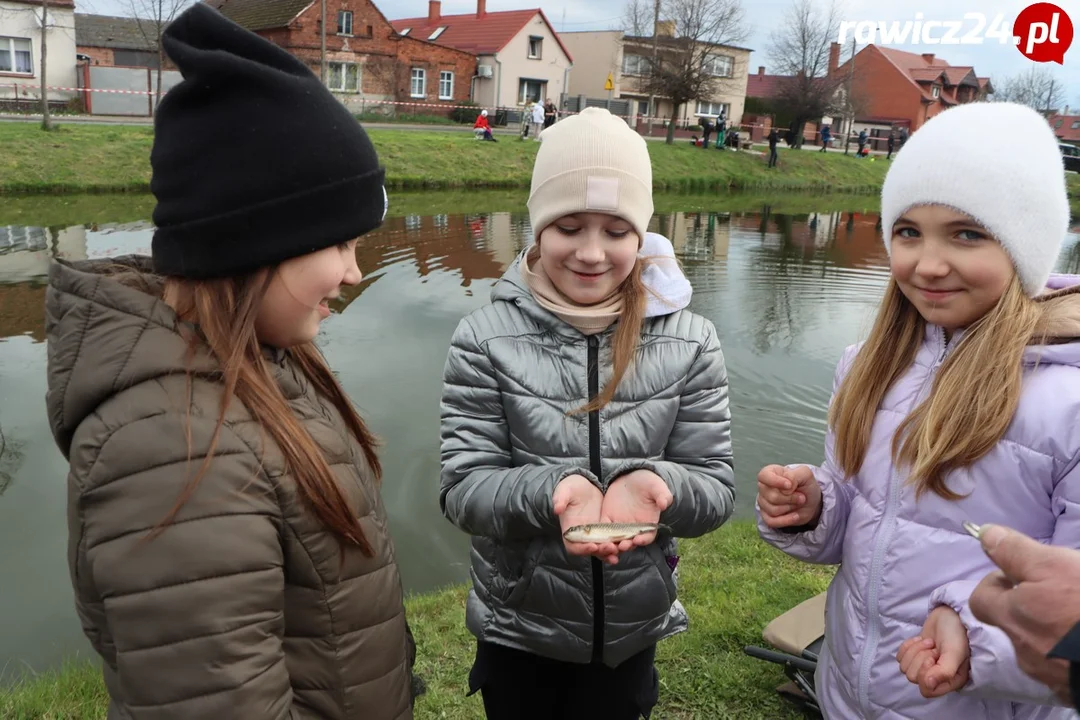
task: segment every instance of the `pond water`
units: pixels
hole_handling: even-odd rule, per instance
[[[756,470],[768,462],[820,462],[833,369],[844,347],[865,335],[888,273],[876,212],[775,213],[765,204],[750,212],[742,201],[739,211],[708,210],[657,214],[650,228],[671,238],[695,290],[691,308],[716,323],[730,372],[739,516],[752,515]],[[492,285],[527,241],[529,225],[526,213],[490,212],[470,214],[419,214],[388,218],[383,228],[363,238],[356,252],[365,280],[337,304],[318,341],[344,385],[376,432],[384,439],[385,495],[404,581],[409,591],[418,592],[467,579],[468,538],[442,518],[437,502],[439,409],[442,369],[451,335],[461,316],[487,302]],[[0,674],[48,666],[71,654],[89,652],[74,612],[66,562],[66,464],[54,444],[45,417],[44,279],[51,257],[90,258],[149,251],[152,231],[149,221],[44,227],[37,225],[0,226],[0,535]],[[1059,269],[1080,271],[1080,245],[1072,234]],[[723,197],[703,204],[725,206]]]

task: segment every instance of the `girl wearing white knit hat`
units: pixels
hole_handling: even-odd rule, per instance
[[[1048,688],[1023,674],[1006,634],[974,618],[968,600],[977,583],[995,568],[964,524],[994,523],[1017,528],[1047,543],[1080,548],[1080,277],[1051,276],[1067,231],[1069,215],[1061,157],[1052,131],[1043,116],[1019,104],[982,102],[955,107],[933,118],[905,144],[889,170],[882,192],[882,224],[892,274],[868,340],[847,350],[838,367],[822,466],[767,466],[758,475],[759,530],[767,542],[804,561],[841,565],[828,591],[825,638],[815,681],[826,717],[949,720],[983,718],[1057,720],[1075,716]]]
[[[455,332],[446,366],[442,413],[441,507],[449,520],[473,537],[472,578],[466,621],[479,643],[469,689],[481,692],[488,718],[600,718],[620,720],[648,717],[658,697],[658,680],[653,663],[657,641],[688,628],[685,610],[677,600],[676,537],[698,536],[718,528],[733,508],[733,478],[727,374],[714,326],[687,309],[692,292],[667,239],[646,230],[653,213],[651,166],[645,140],[606,110],[588,109],[543,131],[528,204],[535,239],[494,287],[491,304],[465,317]],[[577,528],[600,523],[630,523],[622,538]]]

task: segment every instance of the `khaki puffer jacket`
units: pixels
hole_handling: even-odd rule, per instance
[[[141,542],[170,511],[206,455],[219,412],[221,393],[219,366],[208,352],[196,353],[192,381],[185,374],[186,342],[174,311],[158,298],[109,278],[105,267],[121,262],[149,272],[147,258],[53,264],[47,294],[48,378],[47,409],[56,442],[71,464],[68,479],[69,562],[77,609],[85,632],[102,659],[110,700],[109,719],[256,718],[400,720],[410,718],[410,666],[414,653],[408,642],[401,583],[378,489],[358,443],[346,432],[339,412],[323,399],[284,351],[267,351],[267,365],[291,406],[326,455],[376,554],[368,559],[351,546],[341,557],[339,543],[302,505],[281,454],[238,401],[230,404],[210,468],[171,526],[150,542]]]

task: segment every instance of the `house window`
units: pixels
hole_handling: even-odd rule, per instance
[[[704,70],[714,77],[733,77],[734,57],[723,55],[708,55],[703,62]]]
[[[338,63],[332,62],[327,64],[328,73],[327,78],[327,85],[330,90],[339,92],[360,93],[360,65],[353,63]]]
[[[411,28],[405,28],[399,33],[401,37],[403,37],[408,36],[411,30]]]
[[[528,59],[540,59],[542,55],[542,51],[543,37],[530,36],[529,40],[528,55]]]
[[[411,85],[410,90],[412,98],[424,98],[426,95],[426,73],[424,69],[420,68],[413,68],[411,72]]]
[[[338,11],[338,25],[337,34],[350,36],[353,35],[353,11]]]
[[[1076,129],[1080,129],[1080,121],[1074,121],[1071,125],[1071,129],[1076,130]]]
[[[454,79],[454,73],[449,71],[440,71],[439,88],[439,99],[444,100],[448,100],[453,99]]]
[[[439,36],[446,30],[446,26],[440,26],[428,37],[428,41],[432,42],[438,39]]]
[[[518,105],[525,105],[532,102],[538,102],[543,98],[546,85],[546,81],[541,80],[521,79],[519,86],[519,92]]]
[[[31,40],[24,38],[0,37],[0,72],[27,74],[33,74],[33,70]]]
[[[941,90],[940,86],[934,85],[932,88],[932,97],[936,98],[940,97],[941,91]]]
[[[622,71],[624,75],[633,76],[648,76],[650,67],[649,59],[640,55],[626,54],[623,59]]]
[[[1063,119],[1058,118],[1054,124],[1055,129],[1060,129],[1064,123]]]
[[[115,66],[132,67],[143,67],[155,69],[158,67],[159,61],[158,53],[146,51],[128,50],[115,49],[114,52],[113,62]]]
[[[727,117],[730,110],[730,103],[708,102],[698,101],[696,115],[699,116],[713,116],[718,117],[722,114]]]

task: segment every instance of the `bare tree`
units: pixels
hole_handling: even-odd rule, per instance
[[[672,112],[668,128],[666,142],[673,145],[676,122],[684,105],[694,100],[713,98],[722,94],[729,85],[734,90],[735,74],[734,61],[726,65],[721,60],[725,57],[720,46],[741,42],[748,34],[740,0],[666,0],[667,22],[673,26],[673,36],[660,38],[659,49],[655,57],[649,59],[648,73],[641,83],[641,90],[657,96],[669,98],[672,104]]]
[[[652,36],[654,29],[654,18],[657,4],[661,6],[660,12],[663,13],[663,1],[657,3],[653,0],[628,0],[623,16],[620,22],[620,28],[628,35],[638,37]]]
[[[48,0],[42,0],[41,27],[40,76],[40,88],[42,112],[42,119],[41,128],[45,131],[52,131],[52,126],[51,116],[48,102],[47,59],[49,18],[48,13]]]
[[[156,83],[156,91],[153,106],[155,114],[162,92],[162,73],[165,62],[165,55],[161,39],[165,30],[181,11],[192,0],[124,0],[124,6],[128,13],[136,19],[139,30],[147,47],[157,54]]]
[[[1006,78],[1001,88],[994,95],[994,100],[1015,102],[1024,104],[1046,115],[1050,115],[1058,111],[1065,103],[1065,86],[1049,68],[1033,66],[1031,68]]]
[[[792,115],[796,144],[802,145],[802,129],[806,122],[845,109],[837,106],[838,102],[845,94],[836,92],[847,79],[842,75],[829,75],[829,57],[831,44],[839,34],[840,12],[835,0],[831,0],[827,7],[814,0],[794,0],[783,22],[770,38],[769,57],[778,74],[788,76],[779,86],[777,99]]]

